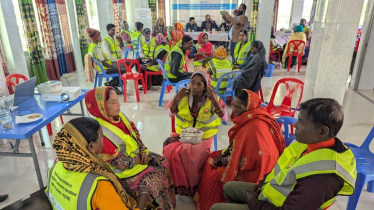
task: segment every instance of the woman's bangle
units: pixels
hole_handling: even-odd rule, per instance
[[[223,111],[223,109],[221,109],[217,111],[216,109],[215,113],[219,114],[218,113]]]
[[[139,195],[143,194],[147,194],[149,196],[151,195],[147,192],[143,192],[145,191],[139,193],[141,194]]]

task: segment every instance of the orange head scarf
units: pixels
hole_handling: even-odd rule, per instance
[[[220,59],[221,60],[226,59],[227,54],[226,50],[223,46],[219,46],[221,47],[218,47],[214,55],[214,58]]]
[[[180,23],[174,23],[175,29],[178,30],[182,30],[183,29],[183,25]]]
[[[231,118],[235,125],[231,128],[229,132],[230,144],[231,144],[237,133],[245,124],[253,120],[261,120],[266,122],[270,126],[267,128],[262,128],[269,130],[269,128],[275,132],[272,134],[276,144],[281,154],[285,148],[285,141],[283,135],[279,126],[275,119],[266,111],[266,109],[261,107],[261,100],[258,95],[258,94],[246,89],[241,90],[247,92],[248,96],[247,105],[246,111],[241,115],[237,117],[232,113]]]

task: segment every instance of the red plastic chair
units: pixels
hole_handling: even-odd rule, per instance
[[[301,81],[297,79],[293,78],[283,78],[279,80],[278,80],[275,85],[269,102],[267,106],[266,105],[267,112],[274,116],[275,117],[285,116],[294,117],[294,115],[299,105],[302,98],[303,92],[304,83]],[[287,92],[282,101],[281,105],[278,106],[274,105],[274,99],[277,93],[278,89],[278,87],[282,84],[284,84]],[[300,97],[299,98],[297,104],[295,108],[291,108],[293,94],[299,89],[301,89]],[[296,84],[291,90],[290,88],[290,83],[296,83]]]
[[[162,73],[161,69],[157,72],[149,71],[145,71],[145,75],[143,76],[145,76],[144,81],[145,79],[145,84],[143,86],[143,91],[145,88],[145,93],[144,91],[145,95],[147,92],[147,88],[148,82],[147,84],[148,80],[148,76],[157,75],[162,75]],[[166,57],[167,59],[168,54],[166,54],[162,60],[165,64]],[[167,86],[167,91],[170,92],[170,86]],[[152,82],[152,77],[150,77],[150,81]]]
[[[20,79],[27,81],[28,79],[27,77],[21,74],[11,74],[6,77],[6,82],[9,89],[10,94],[14,94],[14,87],[20,83]],[[48,134],[51,135],[53,134],[51,123],[50,122],[47,126]],[[60,116],[60,119],[62,124],[64,124],[63,118],[61,114]],[[15,79],[15,82],[12,81],[12,79]]]
[[[269,56],[269,60],[270,60],[273,54],[277,55],[277,57],[278,59],[274,61],[279,62],[281,62],[281,58],[280,51],[273,51],[273,46],[271,41],[270,43],[270,47]]]
[[[130,59],[121,59],[117,61],[117,66],[120,76],[121,74],[121,80],[123,81],[124,91],[123,93],[124,97],[124,102],[126,102],[127,88],[127,80],[133,80],[134,82],[135,90],[136,94],[137,102],[140,102],[138,80],[141,80],[143,87],[144,94],[146,94],[146,86],[143,75],[140,71],[140,64],[138,60]],[[126,74],[122,74],[120,68],[121,65],[125,66],[126,70]],[[140,73],[134,73],[132,72],[132,68],[135,64],[136,66],[136,67],[139,72]]]
[[[299,73],[300,69],[302,56],[304,55],[305,43],[304,41],[300,40],[293,40],[288,43],[288,46],[285,53],[287,53],[288,59],[288,73],[289,71],[291,66],[292,58],[293,56],[297,56],[297,60],[298,68],[297,70]],[[295,49],[291,52],[289,52],[289,49],[291,45],[295,46],[292,48]],[[302,51],[303,52],[299,53],[299,47],[302,46]]]

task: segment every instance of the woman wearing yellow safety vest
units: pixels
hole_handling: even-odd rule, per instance
[[[208,39],[208,34],[203,32],[199,34],[197,44],[194,45],[190,51],[190,52],[187,58],[195,60],[193,61],[195,67],[200,66],[202,66],[202,63],[204,59],[207,59],[213,55],[215,50],[214,47],[214,46]]]
[[[167,161],[161,156],[149,151],[142,141],[139,133],[134,123],[129,120],[121,111],[117,96],[111,88],[107,87],[99,87],[88,92],[85,97],[86,106],[89,112],[102,127],[103,131],[103,148],[100,153],[100,157],[104,160],[120,179],[121,185],[128,186],[133,191],[138,192],[142,189],[147,189],[157,205],[159,209],[163,209],[167,210],[175,208],[175,195],[173,185],[173,181],[169,170]]]
[[[146,71],[158,72],[160,69],[160,67],[156,60],[158,59],[164,61],[169,51],[169,47],[165,37],[163,34],[159,33],[154,37],[155,41],[155,46],[156,46],[154,50],[153,56],[147,64],[141,66],[141,69],[144,76]],[[152,85],[162,85],[163,77],[162,75],[153,75],[151,80],[149,77],[147,81],[148,81],[147,88],[148,90],[151,89]]]
[[[174,132],[164,143],[163,154],[170,164],[175,186],[178,194],[188,196],[193,196],[195,192],[206,161],[210,153],[210,150],[214,135],[216,134],[221,123],[221,121],[226,122],[228,118],[225,104],[210,87],[208,78],[206,72],[197,71],[192,75],[189,89],[184,89],[180,90],[173,100],[169,110],[169,117],[176,117],[176,135]],[[179,142],[179,135],[186,129],[192,127],[200,129],[204,132],[201,143],[195,144],[185,143]]]
[[[211,87],[216,90],[217,83],[219,78],[224,74],[232,71],[232,63],[228,60],[226,58],[226,50],[224,47],[220,46],[215,53],[213,58],[209,61],[208,62],[209,69],[208,73],[210,74],[211,78]],[[222,94],[224,93],[227,87],[228,83],[227,78],[224,78],[221,83],[219,89],[219,93]]]
[[[127,22],[126,21],[122,21],[120,25],[121,27],[121,29],[120,34],[123,41],[125,47],[127,47],[131,50],[132,50],[131,37],[131,32],[127,29],[129,29],[129,26]]]
[[[81,117],[72,120],[64,125],[62,129],[57,134],[52,145],[57,155],[58,162],[49,169],[48,174],[48,184],[46,189],[46,193],[54,210],[60,209],[79,210],[89,209],[114,210],[144,209],[150,201],[150,193],[145,189],[141,189],[139,193],[134,194],[138,199],[131,197],[126,191],[127,187],[124,188],[117,177],[103,160],[98,156],[103,147],[103,131],[99,123],[91,118]]]
[[[248,40],[248,32],[245,30],[241,30],[239,33],[239,42],[236,44],[234,52],[234,64],[233,69],[240,69],[244,67],[244,66],[248,64],[250,55],[251,55],[250,50],[251,46],[251,42],[249,41]]]
[[[273,210],[277,209],[300,210],[306,210],[327,209],[335,203],[336,196],[348,196],[352,195],[355,189],[355,183],[357,174],[356,167],[356,160],[354,155],[349,147],[336,137],[343,124],[344,118],[344,114],[341,106],[336,100],[327,98],[315,98],[300,104],[300,112],[298,116],[298,120],[294,125],[296,138],[296,142],[290,144],[281,155],[271,173],[266,176],[259,184],[254,183],[236,182],[228,182],[224,187],[224,194],[226,198],[231,204],[223,203],[213,205],[209,210],[225,210],[229,209],[244,210],[250,209],[253,210]]]

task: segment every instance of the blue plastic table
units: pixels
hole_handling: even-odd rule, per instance
[[[81,96],[73,101],[69,102],[50,102],[42,101],[40,95],[34,95],[34,97],[30,98],[18,105],[18,107],[16,110],[12,111],[13,125],[12,129],[8,129],[4,130],[0,125],[0,139],[15,139],[16,143],[14,147],[14,152],[0,152],[0,156],[32,157],[34,164],[40,189],[44,188],[39,165],[35,148],[34,143],[32,138],[34,133],[39,132],[40,138],[41,136],[42,146],[44,146],[44,142],[41,135],[40,130],[45,126],[61,115],[85,116],[83,104],[83,100],[87,91],[89,91],[84,88],[81,92]],[[43,115],[42,119],[35,122],[24,124],[16,124],[15,121],[16,116],[20,116],[29,114],[34,113],[39,113]],[[28,140],[30,147],[31,153],[19,153],[18,149],[20,140],[27,140]],[[78,103],[80,103],[82,114],[75,114],[70,112],[70,109]],[[64,114],[67,110],[68,114]]]

